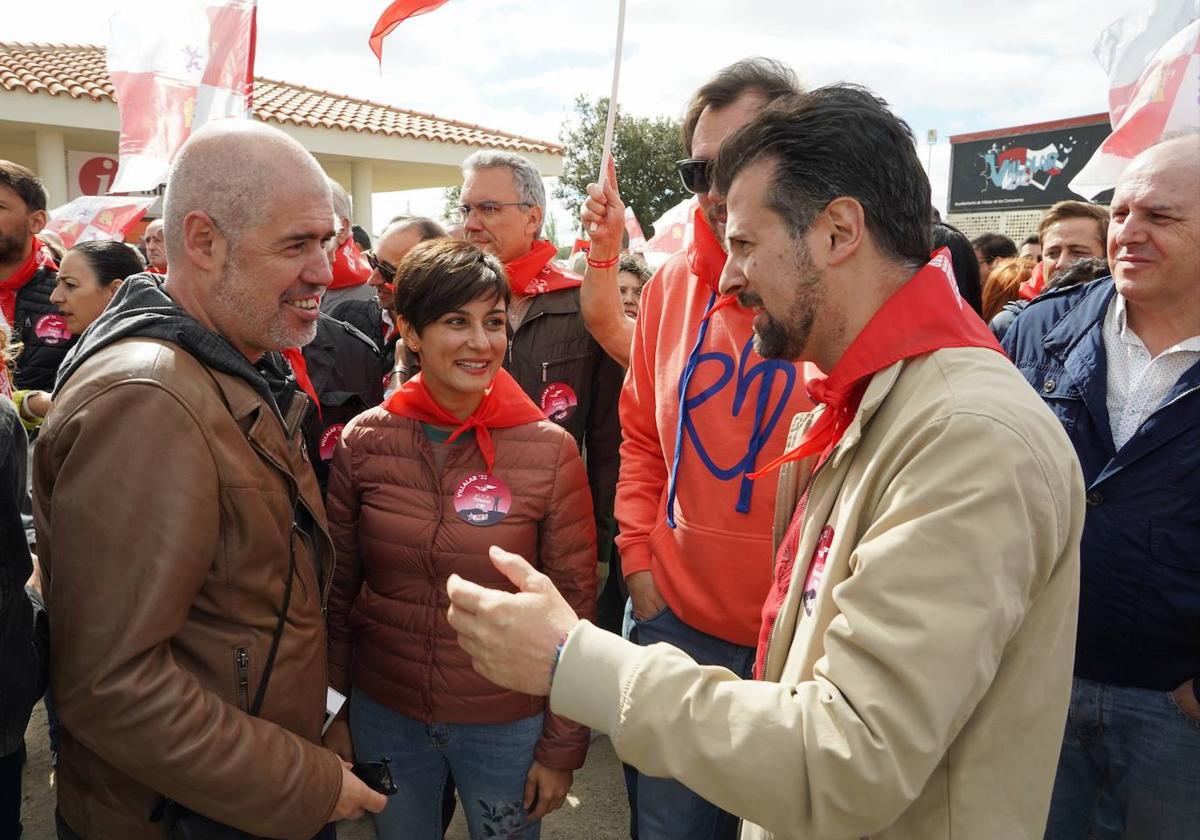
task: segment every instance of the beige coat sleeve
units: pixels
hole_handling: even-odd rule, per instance
[[[1047,580],[1071,530],[1065,508],[1083,492],[1058,467],[1056,475],[1018,434],[988,417],[956,415],[925,426],[888,457],[898,467],[885,483],[850,561],[854,573],[832,590],[839,612],[823,638],[824,656],[816,663],[813,678],[793,685],[740,680],[724,669],[698,666],[684,654],[663,644],[642,649],[584,623],[573,632],[562,654],[550,699],[555,712],[610,733],[620,758],[650,775],[675,777],[708,800],[767,829],[789,837],[860,837],[886,828],[912,803],[994,678],[1004,652],[1029,603]]]

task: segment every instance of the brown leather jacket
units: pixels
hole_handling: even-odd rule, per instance
[[[51,688],[62,723],[57,781],[59,810],[71,829],[87,840],[167,837],[165,826],[147,820],[162,793],[201,813],[252,833],[283,838],[312,838],[327,821],[340,794],[341,772],[338,756],[320,747],[326,678],[321,576],[332,553],[319,492],[299,442],[299,423],[307,400],[298,394],[284,423],[246,379],[216,371],[173,343],[130,337],[96,351],[65,384],[43,429],[35,455],[36,520],[51,623]],[[259,719],[245,713],[257,689],[282,602],[291,548],[295,548],[295,575],[288,617]],[[313,539],[293,527],[293,499],[307,522]]]
[[[590,493],[583,464],[570,435],[549,420],[491,432],[496,450],[494,474],[508,485],[512,507],[503,519],[483,528],[460,520],[454,506],[455,491],[465,478],[486,472],[484,459],[473,439],[451,447],[442,470],[436,469],[433,451],[419,422],[374,407],[347,424],[333,459],[327,498],[338,561],[328,606],[331,685],[348,694],[351,687],[401,714],[425,722],[496,724],[531,716],[545,710],[545,699],[502,689],[476,673],[448,621],[446,583],[451,572],[494,589],[516,590],[490,562],[487,549],[494,544],[521,555],[548,575],[580,616],[595,616],[596,546]],[[547,767],[562,770],[582,767],[589,743],[589,729],[549,713],[533,757]]]

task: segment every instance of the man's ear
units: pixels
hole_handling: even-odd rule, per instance
[[[528,218],[527,229],[532,237],[538,230],[542,225],[544,214],[543,208],[535,205],[530,209]]]
[[[36,235],[44,229],[49,219],[47,212],[43,210],[35,210],[28,215],[31,235]]]
[[[183,244],[185,255],[190,262],[202,270],[208,272],[214,271],[223,266],[228,251],[228,242],[209,215],[201,211],[192,211],[185,216],[183,222]]]
[[[835,199],[828,204],[821,215],[825,218],[824,232],[825,240],[823,244],[826,254],[825,263],[834,266],[842,264],[856,254],[861,247],[866,233],[865,214],[862,206],[856,199],[844,196]]]

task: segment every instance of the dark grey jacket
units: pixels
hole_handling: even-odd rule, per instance
[[[20,747],[32,708],[43,692],[46,682],[47,650],[43,611],[36,610],[24,587],[32,572],[32,562],[20,512],[21,503],[26,494],[27,440],[13,404],[7,397],[0,396],[0,755],[9,755]]]

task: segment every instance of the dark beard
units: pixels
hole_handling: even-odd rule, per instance
[[[754,332],[754,349],[763,359],[781,359],[795,361],[801,358],[813,326],[814,316],[813,311],[803,312],[798,311],[793,313],[798,319],[786,325],[776,321],[768,314],[767,324],[760,330],[756,328]]]
[[[13,265],[21,263],[28,256],[30,245],[29,238],[22,236],[12,236],[0,234],[0,265]]]

